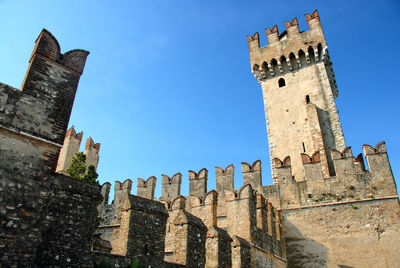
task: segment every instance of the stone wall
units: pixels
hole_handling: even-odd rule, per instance
[[[162,267],[164,263],[164,250],[166,223],[168,214],[163,204],[159,202],[151,200],[128,194],[123,206],[121,208],[122,212],[120,225],[119,236],[114,238],[111,242],[113,254],[123,255],[129,257],[136,257],[144,266]]]
[[[369,170],[365,169],[363,157],[361,153],[356,159],[353,155],[350,146],[341,153],[335,150],[331,151],[334,167],[336,171],[336,176],[324,178],[322,174],[322,170],[321,163],[316,159],[303,155],[304,168],[307,180],[300,182],[289,180],[289,181],[279,177],[283,168],[285,173],[290,173],[290,166],[276,168],[278,176],[276,179],[278,186],[275,186],[276,190],[280,192],[278,200],[270,190],[270,186],[263,186],[264,195],[267,199],[271,193],[274,206],[280,208],[295,208],[305,206],[325,204],[350,201],[367,200],[390,197],[397,197],[396,185],[394,179],[387,154],[385,143],[381,141],[374,149],[369,145],[363,146],[365,156],[368,163]]]
[[[400,261],[399,253],[400,237],[400,231],[399,206],[398,199],[390,199],[388,200],[373,200],[365,202],[358,202],[300,209],[284,211],[288,267],[322,267],[326,266],[331,267],[396,267]]]
[[[77,267],[88,267],[92,266],[91,253],[91,240],[94,229],[94,223],[97,217],[96,207],[101,198],[98,186],[89,184],[69,177],[44,171],[32,173],[25,169],[18,169],[15,164],[11,169],[4,166],[0,166],[0,198],[1,202],[0,213],[0,219],[2,234],[0,235],[1,263],[6,266],[43,266],[62,267],[68,266]],[[2,158],[0,162],[6,161],[10,162],[17,159]]]
[[[36,41],[35,47],[29,62],[29,67],[20,91],[16,89],[0,83],[0,121],[1,128],[38,140],[45,141],[49,147],[42,156],[42,162],[40,166],[46,166],[55,171],[57,162],[59,151],[63,142],[76,92],[79,80],[83,70],[89,52],[82,50],[73,50],[63,54],[60,53],[60,47],[57,41],[49,31],[43,30]]]

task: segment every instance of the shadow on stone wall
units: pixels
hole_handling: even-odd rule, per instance
[[[314,240],[309,238],[304,237],[296,226],[287,219],[285,219],[284,223],[285,239],[285,243],[287,255],[287,268],[295,268],[299,267],[303,268],[308,267],[327,267],[328,257],[328,248]]]

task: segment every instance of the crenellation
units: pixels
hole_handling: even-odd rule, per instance
[[[231,163],[231,165],[227,166],[224,171],[221,167],[215,167],[216,185],[216,189],[219,194],[221,194],[220,199],[221,200],[223,200],[225,196],[225,189],[234,189],[234,167]]]
[[[315,152],[311,157],[306,154],[301,154],[302,159],[304,167],[305,176],[306,180],[310,180],[321,181],[324,177],[322,170],[322,167],[319,152]]]
[[[191,213],[195,216],[201,219],[206,227],[213,226],[217,226],[217,212],[218,194],[215,190],[211,190],[202,197],[191,195],[190,197],[190,201]]]
[[[148,199],[154,199],[154,193],[156,185],[156,181],[157,181],[156,177],[152,176],[145,181],[144,179],[140,178],[137,179],[137,195]]]
[[[305,17],[308,24],[309,29],[312,30],[321,30],[322,32],[322,28],[321,28],[319,15],[317,10],[316,10],[311,14],[305,14]]]
[[[351,147],[348,147],[341,152],[340,152],[336,150],[331,150],[331,152],[333,163],[335,169],[335,173],[336,177],[341,177],[349,175],[353,175],[356,174],[355,164],[356,160],[353,155],[352,152]]]
[[[91,267],[94,260],[106,259],[114,267],[128,266],[135,257],[146,267],[338,267],[396,266],[399,262],[398,248],[400,233],[400,210],[398,196],[385,142],[378,143],[375,147],[363,145],[363,153],[354,158],[351,147],[346,146],[335,102],[338,91],[318,12],[305,15],[310,30],[300,33],[297,18],[285,22],[286,30],[279,34],[277,26],[267,30],[268,46],[260,48],[258,33],[247,37],[252,71],[262,87],[264,99],[274,185],[262,185],[260,159],[251,164],[242,161],[243,185],[239,190],[234,190],[234,166],[215,167],[216,190],[207,191],[208,170],[204,168],[198,172],[189,171],[189,197],[180,195],[183,174],[177,173],[171,178],[162,174],[162,196],[155,200],[156,177],[137,180],[137,196],[131,194],[132,180],[116,181],[114,200],[108,205],[111,184],[107,182],[102,185],[92,184],[54,172],[55,162],[59,160],[57,171],[64,172],[73,154],[78,153],[83,133],[77,133],[73,127],[66,131],[77,87],[88,53],[83,50],[72,50],[62,55],[57,40],[47,30],[43,30],[36,41],[21,91],[0,83],[0,192],[2,224],[0,244],[2,251],[1,261],[3,266]],[[86,142],[87,164],[97,166],[100,146],[89,137]],[[364,164],[365,156],[368,168]]]
[[[290,38],[292,37],[300,34],[299,29],[298,22],[297,18],[295,18],[291,21],[293,22],[285,21],[285,25],[287,30],[287,33]]]
[[[361,152],[354,160],[354,165],[355,171],[357,174],[361,174],[365,172],[366,171],[364,162],[364,158]]]
[[[279,39],[278,29],[277,25],[274,25],[271,29],[267,28],[265,29],[268,40],[268,45],[272,45],[280,40]]]
[[[194,194],[196,195],[203,196],[207,192],[207,188],[208,170],[204,168],[197,173],[191,170],[189,170],[189,183],[190,181],[189,188],[189,193],[190,195]]]
[[[85,150],[84,154],[86,155],[86,166],[88,167],[92,165],[93,166],[94,166],[96,170],[98,165],[99,159],[99,152],[101,144],[99,143],[94,143],[93,139],[90,136],[86,141]]]
[[[169,176],[162,174],[162,198],[163,198],[170,201],[172,200],[176,197],[180,195],[181,184],[182,180],[182,174],[180,173],[176,173],[170,178]]]
[[[376,188],[381,190],[383,194],[390,196],[397,195],[396,186],[393,175],[389,160],[387,154],[386,144],[382,141],[383,142],[378,143],[375,148],[369,145],[363,145],[363,149],[366,160],[368,165],[369,171],[371,175],[372,183]]]
[[[113,202],[116,207],[122,207],[122,206],[125,201],[127,195],[130,194],[132,186],[132,180],[128,179],[126,179],[122,184],[120,181],[116,181],[114,190],[115,188],[114,202]]]
[[[248,163],[244,162],[241,163],[243,176],[243,184],[251,184],[254,189],[256,189],[260,186],[262,185],[261,166],[261,162],[260,160],[256,160],[251,166]]]
[[[83,134],[82,130],[80,133],[76,133],[74,127],[71,127],[66,133],[64,141],[63,146],[60,151],[60,153],[56,169],[56,172],[66,174],[66,171],[70,165],[72,159],[75,154],[79,152],[79,148],[82,140]]]
[[[60,151],[60,156],[59,154],[56,170],[56,172],[63,174],[68,175],[67,171],[72,161],[73,157],[75,157],[79,150],[83,135],[82,131],[77,134],[73,126],[66,132],[63,145]],[[86,171],[88,171],[89,166],[94,166],[96,171],[99,160],[100,143],[94,143],[93,139],[90,136],[86,141],[85,149],[84,153],[85,157],[85,161]]]
[[[272,161],[272,167],[274,176],[273,177],[273,182],[276,183],[280,183],[293,182],[294,180],[292,173],[290,156],[286,156],[282,162],[279,158],[274,158]]]
[[[100,191],[103,199],[102,204],[103,204],[107,205],[109,200],[109,196],[111,188],[111,184],[108,182],[107,182],[102,185],[101,184],[101,189]]]

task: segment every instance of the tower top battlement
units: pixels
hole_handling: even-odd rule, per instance
[[[253,72],[270,67],[271,77],[277,74],[278,68],[282,73],[282,65],[287,63],[290,70],[294,69],[293,63],[297,62],[302,66],[300,59],[303,53],[308,62],[310,61],[309,56],[310,53],[314,53],[316,59],[322,59],[327,46],[320,22],[318,11],[316,10],[311,14],[305,14],[309,29],[309,31],[300,32],[297,18],[294,18],[291,22],[285,21],[286,30],[279,34],[277,24],[271,28],[266,28],[266,33],[268,41],[268,45],[260,48],[260,41],[258,32],[251,36],[247,36],[251,65]],[[273,69],[276,64],[277,69]]]

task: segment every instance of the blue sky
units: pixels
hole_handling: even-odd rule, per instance
[[[235,185],[238,189],[242,184],[240,161],[252,163],[259,158],[263,164],[263,185],[271,184],[266,128],[261,88],[251,73],[246,36],[259,32],[262,46],[267,44],[264,28],[277,24],[280,32],[285,30],[284,21],[298,17],[301,30],[308,30],[304,15],[318,9],[331,56],[339,90],[339,96],[336,100],[347,145],[352,146],[354,155],[360,154],[363,143],[374,146],[381,140],[386,141],[393,172],[399,186],[400,166],[399,85],[400,63],[400,4],[397,0],[367,1],[195,1],[188,0],[154,1],[22,1],[0,0],[0,30],[0,81],[15,87],[21,85],[35,41],[42,28],[46,28],[58,39],[63,53],[74,48],[89,49],[90,53],[78,90],[70,122],[79,131],[84,130],[84,140],[89,136],[102,144],[98,171],[101,182],[130,179],[134,181],[132,193],[136,193],[136,177],[147,178],[154,175],[158,178],[156,196],[161,194],[161,174],[172,175],[180,171],[183,175],[182,194],[188,195],[188,170],[198,171],[203,168],[209,169],[209,190],[215,188],[214,167],[235,164]]]

